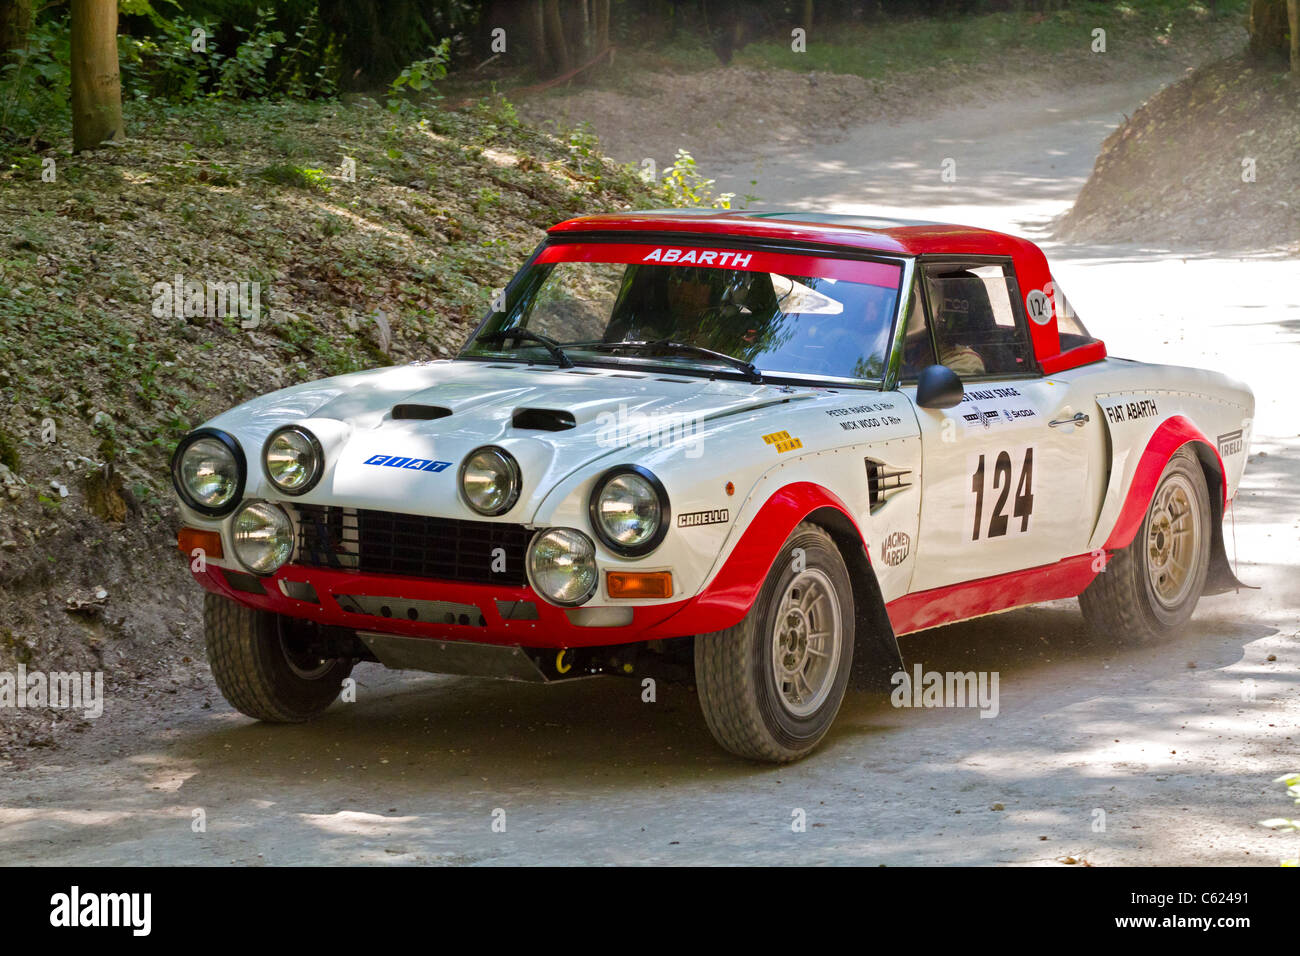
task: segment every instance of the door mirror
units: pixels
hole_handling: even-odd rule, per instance
[[[964,397],[964,387],[958,375],[946,366],[941,364],[933,364],[922,370],[918,376],[916,399],[918,405],[925,408],[944,409],[958,405]]]

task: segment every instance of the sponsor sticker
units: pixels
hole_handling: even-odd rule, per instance
[[[452,462],[400,456],[374,455],[363,463],[369,465],[429,472],[441,472],[451,466]]]
[[[780,431],[762,436],[765,443],[774,446],[778,453],[783,453],[792,450],[802,448],[802,443],[800,438],[792,438],[787,431]]]
[[[1119,400],[1099,401],[1110,423],[1116,424],[1159,416],[1158,406],[1155,399],[1139,399],[1127,401]]]
[[[704,511],[680,514],[678,518],[678,527],[695,527],[707,525],[727,523],[729,519],[729,509],[715,509]]]
[[[1217,443],[1220,456],[1225,458],[1240,453],[1243,447],[1243,432],[1241,428],[1218,436]]]
[[[884,538],[881,549],[881,559],[887,566],[898,566],[907,558],[910,552],[910,536],[906,533],[899,530],[890,534]]]

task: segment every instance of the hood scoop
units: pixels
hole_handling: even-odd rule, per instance
[[[402,403],[394,406],[392,410],[392,419],[397,420],[432,420],[452,415],[452,409],[440,406],[411,403]]]
[[[534,408],[520,408],[515,410],[512,416],[512,427],[520,429],[551,431],[559,431],[571,429],[576,427],[576,419],[572,412],[561,410]]]

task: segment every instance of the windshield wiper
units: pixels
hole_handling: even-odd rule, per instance
[[[728,364],[744,373],[748,382],[755,384],[762,384],[762,373],[752,364],[741,359],[694,344],[665,339],[647,340],[612,342],[568,343],[572,348],[578,346],[595,351],[618,351],[626,349],[685,352],[710,358]]]
[[[565,353],[557,341],[545,335],[523,328],[512,328],[482,335],[475,341],[487,344],[499,343],[503,344],[510,339],[518,339],[537,343],[544,347],[556,361],[558,367],[566,369],[575,367],[573,362]]]

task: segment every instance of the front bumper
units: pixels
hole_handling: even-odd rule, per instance
[[[614,609],[626,624],[575,623],[584,619],[601,620],[596,608],[564,609],[545,602],[529,587],[471,584],[288,564],[269,577],[256,577],[212,566],[192,573],[203,588],[247,606],[329,626],[412,637],[541,648],[571,648],[605,646],[696,634],[695,629],[678,632],[671,622],[692,600]],[[695,623],[686,615],[679,624],[689,628]]]

